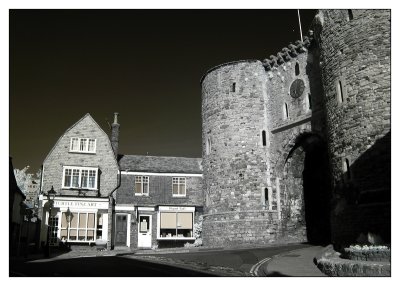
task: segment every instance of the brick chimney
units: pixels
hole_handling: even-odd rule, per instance
[[[114,121],[111,126],[111,142],[114,153],[116,158],[118,157],[118,153],[119,137],[119,131],[120,125],[118,122],[118,117],[119,113],[115,112],[114,115]]]

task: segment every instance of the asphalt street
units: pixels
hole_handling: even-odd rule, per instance
[[[170,264],[172,263],[176,263],[176,265],[185,265],[189,267],[197,268],[202,270],[209,271],[225,276],[231,274],[234,276],[248,276],[253,266],[266,258],[271,257],[289,251],[306,247],[308,245],[300,244],[291,244],[289,245],[247,249],[235,249],[211,251],[210,250],[185,253],[179,253],[143,255],[134,255],[135,258],[144,258],[150,261],[156,261]]]
[[[45,277],[183,277],[232,276],[252,276],[251,272],[261,261],[278,254],[297,249],[307,247],[307,245],[301,244],[292,244],[290,245],[260,248],[242,249],[226,249],[214,250],[200,249],[196,251],[185,253],[153,254],[131,254],[112,256],[82,257],[72,258],[59,258],[50,260],[44,259],[27,261],[15,260],[10,260],[10,276]]]
[[[212,274],[208,274],[192,270],[184,269],[171,266],[127,258],[125,257],[112,256],[108,257],[86,257],[65,259],[49,260],[44,260],[25,262],[10,261],[10,277],[18,276],[37,277],[190,277],[213,276]]]

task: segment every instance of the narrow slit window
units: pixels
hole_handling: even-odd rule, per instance
[[[231,92],[235,92],[236,90],[236,83],[233,83],[231,87]]]
[[[284,103],[283,107],[284,119],[288,119],[289,114],[288,113],[288,107],[287,103]]]
[[[312,106],[311,95],[309,92],[308,97],[308,104],[309,110],[312,110]]]
[[[264,129],[262,132],[262,142],[263,146],[266,146],[266,132]]]
[[[353,20],[353,13],[351,9],[348,9],[348,17],[349,21]]]
[[[300,73],[300,70],[299,63],[296,63],[295,66],[295,74],[297,77]]]
[[[351,179],[350,166],[349,161],[346,157],[345,162],[345,166],[346,176],[349,181]]]
[[[268,204],[269,197],[268,196],[268,188],[265,188],[264,191],[264,198],[265,204]]]
[[[338,101],[339,103],[343,103],[344,101],[343,92],[343,88],[342,83],[339,79],[337,86],[338,96]]]
[[[206,155],[209,155],[211,151],[211,142],[210,138],[207,138],[206,143]]]

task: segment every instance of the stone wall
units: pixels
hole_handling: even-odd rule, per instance
[[[373,205],[368,212],[368,206],[358,208],[358,204],[367,204],[390,201],[390,46],[390,10],[321,10],[315,20],[314,28],[317,32],[316,37],[321,53],[321,69],[325,95],[327,118],[328,138],[335,198],[334,206],[336,210],[333,214],[333,220],[334,241],[343,243],[358,235],[357,232],[371,228],[375,228],[374,223],[380,221],[380,234],[390,238],[390,219],[381,220],[383,213],[390,212],[390,204],[386,205],[386,210],[380,209],[379,213]],[[360,220],[365,220],[362,228],[358,227]],[[348,227],[351,235],[343,228]],[[345,222],[345,226],[341,225],[338,221]]]
[[[352,10],[353,19],[349,20],[348,10],[321,10],[317,16],[320,31],[317,36],[322,58],[321,64],[326,101],[329,146],[331,155],[333,177],[336,186],[341,184],[344,171],[343,164],[344,157],[348,159],[351,165],[380,139],[390,132],[390,10]],[[353,183],[367,179],[371,171],[352,174],[360,177],[354,177]],[[339,79],[342,85],[343,103],[339,97]],[[369,187],[363,184],[363,190]]]
[[[243,61],[226,64],[210,71],[205,77],[202,83],[203,153],[203,165],[206,202],[206,209],[211,213],[217,213],[223,211],[263,209],[262,191],[267,185],[266,177],[267,167],[267,148],[262,143],[262,131],[267,129],[266,119],[265,92],[265,71],[260,61]]]

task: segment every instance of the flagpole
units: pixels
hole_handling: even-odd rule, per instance
[[[298,15],[299,25],[300,31],[301,41],[303,41],[302,32],[301,23],[299,9],[297,9]]]

